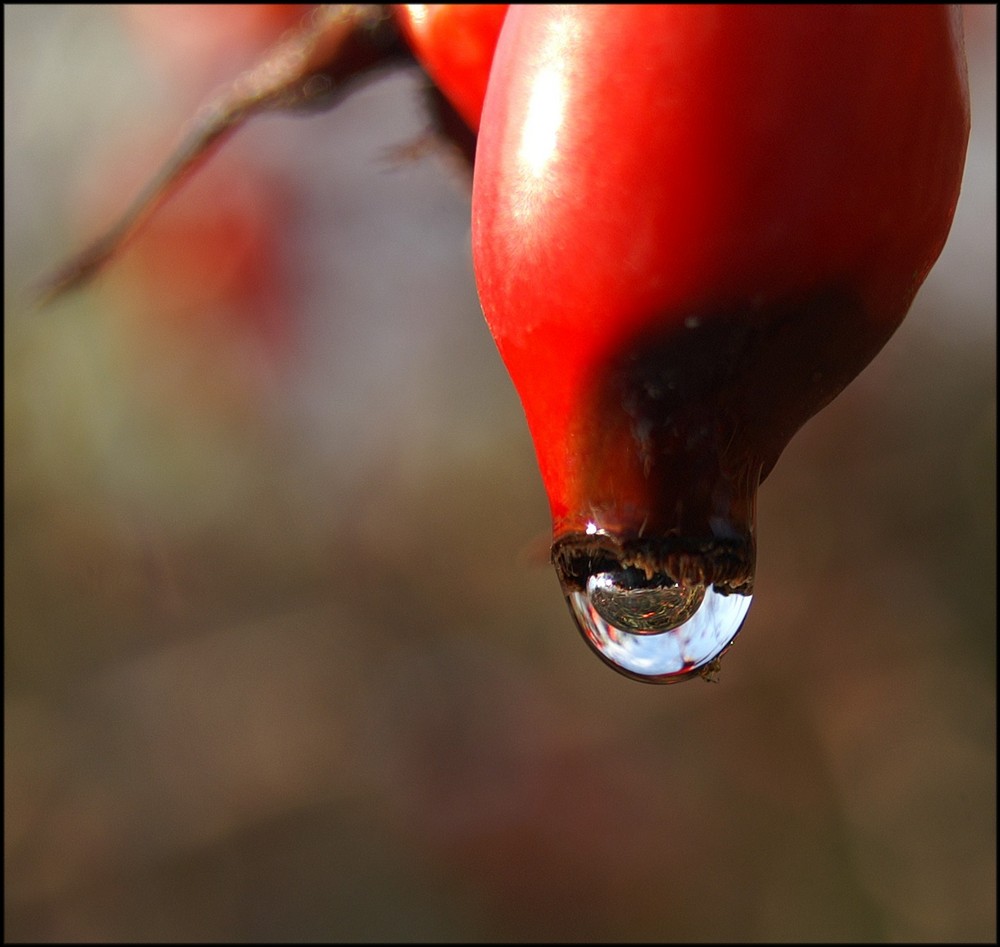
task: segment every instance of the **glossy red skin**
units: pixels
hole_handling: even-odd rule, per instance
[[[434,81],[473,131],[478,131],[494,51],[507,8],[507,4],[477,4],[459,5],[445,4],[441,5],[396,5],[396,15],[404,36],[420,62]]]
[[[755,490],[795,431],[860,372],[897,327],[945,242],[958,197],[969,125],[959,11],[937,6],[512,6],[498,44],[478,144],[473,196],[473,255],[483,310],[524,406],[551,506],[555,538],[597,531],[637,540],[645,536],[688,537],[692,548],[742,536],[752,551]],[[677,389],[663,400],[658,384]]]

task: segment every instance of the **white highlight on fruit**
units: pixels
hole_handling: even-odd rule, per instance
[[[542,177],[556,149],[559,130],[564,118],[567,94],[566,77],[558,65],[554,64],[547,67],[537,76],[532,88],[525,118],[522,128],[518,154],[519,161],[524,169],[536,177]]]

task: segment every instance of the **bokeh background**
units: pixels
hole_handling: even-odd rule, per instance
[[[237,136],[96,285],[40,313],[24,306],[28,287],[119,212],[207,92],[250,60],[281,23],[264,15],[174,29],[171,18],[104,7],[5,6],[5,937],[15,941],[225,940],[996,941],[996,7],[965,8],[974,122],[964,189],[950,241],[906,321],[874,363],[793,441],[760,493],[758,578],[754,606],[718,682],[648,687],[615,675],[581,643],[547,562],[547,506],[519,405],[480,315],[470,264],[468,182],[443,150],[409,148],[425,131],[418,74],[401,71],[366,87],[331,113],[260,118]]]

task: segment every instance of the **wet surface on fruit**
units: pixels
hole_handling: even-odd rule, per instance
[[[626,545],[596,528],[588,534],[562,537],[553,547],[553,560],[572,615],[586,642],[602,660],[627,677],[650,683],[671,683],[692,678],[712,667],[731,645],[746,618],[752,598],[753,551],[752,546],[699,551],[693,547],[684,551],[668,537]],[[706,572],[724,574],[728,563],[731,572],[739,565],[740,583],[706,579]],[[654,562],[670,563],[668,572],[655,566]],[[645,549],[650,555],[636,557],[636,549]]]
[[[637,680],[653,683],[673,683],[707,672],[730,646],[744,623],[752,599],[751,595],[727,594],[717,586],[680,587],[668,577],[659,574],[644,582],[641,600],[636,600],[634,590],[630,590],[632,569],[615,573],[600,573],[592,577],[585,591],[573,591],[566,597],[569,607],[586,641],[599,656],[617,671]]]

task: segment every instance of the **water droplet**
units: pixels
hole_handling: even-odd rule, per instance
[[[668,683],[689,678],[716,661],[731,644],[741,628],[749,609],[752,595],[731,592],[717,585],[680,585],[664,574],[656,573],[649,577],[640,569],[625,568],[595,572],[588,579],[584,590],[573,590],[568,595],[569,606],[587,642],[604,661],[627,676],[654,683]]]
[[[647,576],[644,571],[636,568],[602,572],[591,576],[587,583],[587,593],[594,608],[608,624],[627,628],[638,634],[657,634],[675,628],[689,619],[702,604],[705,592],[704,585],[680,585],[661,575]]]

